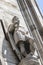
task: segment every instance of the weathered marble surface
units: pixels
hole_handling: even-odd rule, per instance
[[[12,50],[11,46],[5,39],[5,37],[2,29],[1,22],[0,25],[0,57],[2,64],[3,65],[16,65],[18,62],[15,55]],[[2,19],[4,21],[9,22],[7,23],[11,22],[13,16],[16,15],[20,15],[18,16],[22,15],[18,12],[20,12],[17,4],[16,0],[0,0],[0,19]],[[17,12],[17,13],[16,14],[16,12]]]
[[[18,17],[20,21],[20,26],[22,24],[27,30],[27,27],[25,27],[26,25],[22,16],[18,5],[17,2],[17,0],[0,0],[0,15],[1,13],[0,17],[2,20],[3,18],[4,22],[5,20],[8,25],[10,21],[11,22],[13,17],[15,16],[19,16]]]
[[[0,24],[0,59],[2,63],[2,65],[16,65],[18,62],[16,57],[15,54],[14,54],[10,44],[9,45],[8,41],[5,40],[5,37],[2,29],[1,22]]]

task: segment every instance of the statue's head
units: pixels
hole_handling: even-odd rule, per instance
[[[12,24],[13,23],[15,28],[19,27],[19,20],[17,16],[14,16],[12,20]]]

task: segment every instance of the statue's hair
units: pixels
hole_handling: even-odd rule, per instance
[[[16,20],[19,21],[18,17],[16,16],[14,16],[12,20],[13,24],[15,19],[16,22]]]

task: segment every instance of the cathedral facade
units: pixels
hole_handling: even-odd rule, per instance
[[[38,65],[43,65],[43,18],[37,3],[35,0],[0,0],[0,65],[35,65],[33,64]],[[8,31],[9,25],[13,24],[12,23],[12,20],[14,16],[18,17],[19,21],[20,21],[20,25],[22,28],[21,30],[20,28],[20,33],[21,31],[24,32],[22,36],[21,34],[22,40],[25,39],[23,37],[25,36],[23,36],[26,30],[27,31],[28,31],[26,34],[28,34],[28,32],[29,32],[30,36],[34,39],[35,45],[34,44],[35,50],[35,52],[33,56],[32,55],[32,58],[30,54],[26,56],[27,57],[22,59],[22,61],[20,58],[20,62],[17,57],[18,56],[19,57],[20,57],[19,54],[20,54],[17,48],[17,50],[16,50],[16,46],[12,43],[14,43],[13,40],[16,41],[14,39],[12,40],[13,35],[12,37]],[[15,50],[17,54],[16,56],[15,52]],[[38,58],[35,57],[39,56],[38,57]],[[28,59],[29,56],[29,61]],[[24,30],[25,27],[25,31]],[[23,49],[23,46],[22,47]]]

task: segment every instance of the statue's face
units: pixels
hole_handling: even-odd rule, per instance
[[[17,28],[19,27],[19,21],[15,21],[14,25],[16,29]]]
[[[14,18],[12,20],[13,24],[16,29],[19,27],[19,21],[18,17],[14,16]]]

